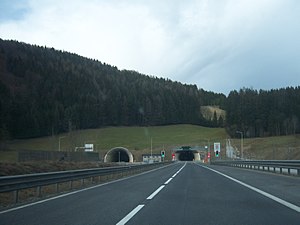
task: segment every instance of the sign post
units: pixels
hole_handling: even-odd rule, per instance
[[[220,143],[221,142],[218,142],[214,143],[214,148],[215,156],[218,157],[219,157],[219,154],[221,150]]]

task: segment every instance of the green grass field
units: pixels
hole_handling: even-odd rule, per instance
[[[221,128],[209,128],[193,125],[170,125],[168,126],[138,127],[110,127],[99,129],[92,129],[75,131],[54,136],[23,140],[18,140],[12,141],[6,144],[7,149],[14,150],[43,150],[58,151],[59,147],[59,139],[61,151],[74,151],[76,147],[80,147],[87,143],[95,144],[94,145],[95,150],[103,154],[114,147],[126,147],[136,155],[140,155],[146,153],[150,153],[152,138],[152,145],[153,153],[159,153],[163,148],[167,151],[171,150],[174,148],[184,145],[189,145],[193,146],[198,145],[203,145],[207,144],[208,140],[213,141],[218,141],[225,140],[227,137],[226,131]]]
[[[290,135],[288,136],[277,136],[262,138],[254,138],[244,139],[244,148],[245,156],[250,159],[255,159],[284,160],[293,160],[300,159],[300,135]],[[240,148],[240,139],[232,139],[232,143],[235,147]]]
[[[96,150],[100,152],[109,150],[111,148],[120,146],[125,147],[131,150],[150,150],[151,140],[152,138],[152,143],[153,149],[169,148],[171,147],[185,145],[200,145],[208,139],[213,140],[225,139],[227,135],[225,130],[221,128],[209,128],[193,125],[170,125],[168,126],[138,127],[110,127],[99,129],[92,129],[75,131],[54,136],[23,140],[16,140],[6,144],[8,148],[17,150],[21,149],[42,150],[58,150],[59,146],[59,138],[61,145],[61,151],[73,151],[75,147],[82,146],[86,143],[90,143],[94,144]]]
[[[59,147],[59,139],[61,151],[74,151],[76,147],[80,147],[87,143],[93,144],[96,151],[103,155],[109,150],[115,147],[124,147],[129,149],[135,156],[140,158],[141,154],[150,153],[152,138],[152,145],[153,153],[158,153],[165,148],[167,155],[167,160],[170,155],[171,150],[184,145],[197,146],[203,146],[210,144],[212,149],[213,142],[221,142],[222,155],[225,156],[225,141],[228,136],[224,128],[209,128],[193,125],[170,125],[168,126],[138,127],[110,127],[99,129],[93,129],[74,131],[54,136],[40,138],[21,140],[16,140],[6,143],[5,147],[10,151],[0,152],[0,161],[13,161],[15,154],[11,153],[15,150],[41,150],[58,151]],[[244,139],[244,155],[253,159],[300,159],[300,135],[295,136],[288,136],[261,138]],[[240,149],[240,139],[232,139],[232,144],[235,148]]]

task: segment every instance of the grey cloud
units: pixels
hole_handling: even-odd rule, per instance
[[[154,1],[142,0],[93,0],[89,1],[79,0],[73,0],[71,6],[66,1],[56,0],[28,0],[24,2],[29,5],[28,12],[21,21],[8,22],[0,21],[1,38],[14,39],[73,52],[111,64],[115,65],[121,69],[133,69],[143,73],[172,79],[185,83],[197,84],[199,88],[226,93],[233,89],[244,87],[263,88],[263,89],[276,88],[288,85],[300,85],[300,37],[300,1],[294,0],[192,0],[188,1],[174,0],[158,0]],[[14,5],[18,1],[12,1]]]

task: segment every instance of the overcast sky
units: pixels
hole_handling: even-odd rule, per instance
[[[135,70],[144,74],[167,78],[189,84],[195,84],[200,88],[211,91],[227,94],[232,90],[238,90],[243,87],[258,89],[268,89],[300,85],[300,0],[294,0],[121,0],[0,0],[0,39],[11,39],[67,51],[91,58],[116,66],[120,69]]]

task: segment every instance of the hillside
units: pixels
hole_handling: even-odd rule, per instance
[[[285,136],[278,136],[259,138],[250,138],[244,139],[244,155],[247,159],[268,160],[300,160],[300,135],[289,135]],[[240,149],[240,143],[241,145],[240,139],[231,139],[231,143],[235,149]]]
[[[218,120],[221,116],[225,121],[226,117],[226,113],[225,110],[222,109],[218,106],[201,106],[200,109],[200,111],[204,118],[208,120],[212,120],[214,119],[214,115],[216,112],[216,117]]]
[[[159,153],[164,147],[167,159],[170,159],[170,154],[172,149],[183,145],[198,146],[202,146],[210,145],[211,151],[213,151],[213,142],[221,142],[221,155],[225,158],[225,153],[226,139],[229,138],[224,128],[208,128],[200,126],[188,125],[181,125],[159,126],[149,127],[110,127],[98,129],[91,129],[76,131],[69,133],[64,133],[60,135],[22,140],[7,141],[3,148],[7,151],[0,151],[0,161],[8,161],[12,162],[16,161],[16,157],[15,150],[33,150],[58,151],[59,138],[61,138],[61,151],[74,151],[76,146],[82,146],[86,143],[93,143],[96,151],[100,154],[101,158],[109,150],[115,147],[121,146],[129,149],[134,154],[137,159],[141,160],[141,155],[150,152],[152,138],[152,143],[153,153]],[[249,159],[300,159],[300,135],[290,135],[288,136],[282,136],[259,138],[250,138],[244,139],[244,156]],[[236,150],[240,150],[240,138],[231,139],[231,144]]]
[[[242,131],[246,138],[292,135],[300,134],[300,86],[268,90],[258,90],[247,88],[231,91],[227,97],[223,94],[218,94],[200,89],[195,85],[188,85],[166,79],[141,74],[135,71],[120,70],[116,67],[94,60],[82,57],[78,55],[49,48],[31,45],[14,41],[5,41],[0,39],[0,140],[27,138],[49,136],[79,130],[100,128],[110,126],[156,126],[178,124],[192,124],[210,127],[225,127],[229,135],[233,138],[240,137],[235,131]],[[219,113],[224,114],[222,110],[226,111],[226,118],[221,117],[217,118]],[[212,110],[211,106],[220,106],[220,111]],[[213,119],[205,114],[213,111]],[[201,106],[204,111],[200,112]]]
[[[225,99],[224,95],[216,94],[199,89],[194,85],[188,85],[166,79],[143,75],[135,71],[119,70],[115,67],[101,62],[51,48],[38,47],[14,41],[4,41],[0,39],[0,129],[1,139],[16,138],[26,138],[53,135],[74,130],[97,128],[105,126],[146,126],[187,123],[191,124],[210,125],[202,116],[198,110],[201,105],[207,105],[211,102],[217,103]]]
[[[231,91],[227,97],[224,109],[226,110],[226,118],[227,130],[232,137],[238,137],[236,130],[243,131],[245,137],[264,137],[273,136],[294,135],[300,133],[300,86],[296,87],[290,87],[265,91],[266,90],[257,90],[246,88],[244,88],[238,91]]]
[[[196,146],[197,145],[203,146],[208,144],[209,142],[226,140],[227,136],[225,129],[221,128],[208,128],[200,126],[183,124],[181,125],[157,126],[147,127],[110,127],[98,129],[90,129],[70,132],[55,136],[22,140],[18,140],[6,142],[5,150],[10,150],[5,152],[7,158],[7,153],[22,149],[29,150],[58,150],[59,137],[65,137],[61,139],[61,151],[74,151],[75,147],[82,146],[86,143],[93,143],[96,151],[102,155],[112,148],[120,146],[125,147],[134,153],[137,158],[141,157],[141,154],[150,152],[151,140],[152,138],[152,147],[154,153],[159,153],[164,147],[169,155],[166,157],[170,157],[169,152],[175,147],[186,145]],[[14,159],[12,155],[10,159]]]

